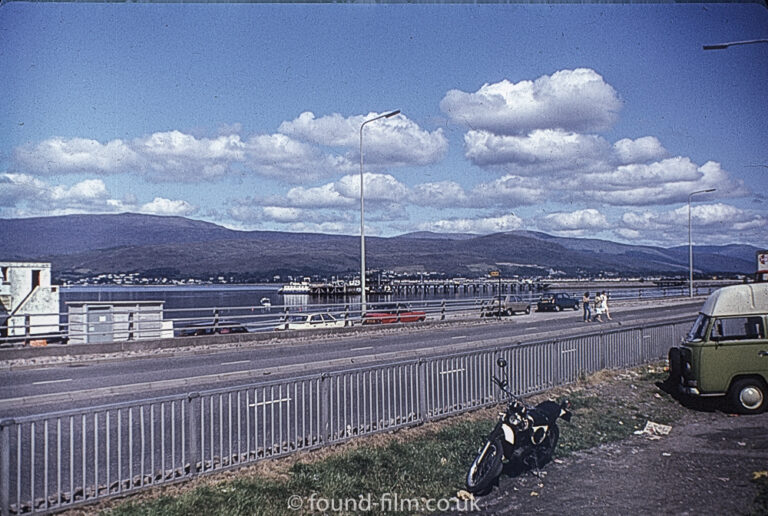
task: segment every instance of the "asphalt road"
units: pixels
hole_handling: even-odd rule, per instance
[[[657,303],[627,304],[612,308],[614,322],[584,324],[581,310],[556,313],[534,313],[495,320],[462,321],[448,324],[396,325],[379,329],[334,335],[316,336],[300,334],[294,339],[248,344],[225,350],[195,349],[179,354],[140,357],[111,357],[107,359],[73,363],[63,366],[13,369],[0,372],[0,417],[20,416],[60,409],[64,400],[67,409],[212,388],[256,383],[288,376],[301,376],[379,362],[385,362],[489,345],[496,341],[508,343],[546,332],[566,332],[581,328],[586,331],[661,317],[695,315],[702,301],[664,300]]]

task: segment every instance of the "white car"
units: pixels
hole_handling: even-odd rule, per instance
[[[328,313],[307,313],[305,314],[293,314],[289,316],[287,320],[275,328],[277,330],[303,330],[335,328],[345,327],[345,322],[336,318],[332,315]]]

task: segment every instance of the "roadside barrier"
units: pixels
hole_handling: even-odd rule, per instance
[[[21,347],[39,347],[64,344],[101,344],[113,342],[132,342],[180,337],[245,333],[264,333],[284,328],[289,319],[297,316],[315,314],[327,314],[346,327],[369,323],[389,322],[440,321],[455,319],[480,317],[484,307],[490,306],[497,297],[400,301],[399,300],[368,303],[364,314],[359,303],[311,304],[302,303],[281,305],[213,306],[186,308],[164,308],[162,301],[147,301],[81,302],[71,303],[69,312],[28,315],[18,314],[0,322],[0,348]],[[684,289],[643,289],[629,291],[617,289],[610,297],[612,303],[627,300],[648,300],[681,297]],[[539,293],[527,293],[519,297],[535,311]],[[389,309],[393,304],[399,308],[388,312],[387,317],[370,317],[371,313]],[[329,323],[320,321],[305,325],[322,329],[332,327]],[[715,287],[697,287],[697,295],[709,294]],[[580,302],[581,293],[571,293]],[[52,320],[60,321],[56,326]]]
[[[237,388],[221,389],[0,420],[0,516],[52,512],[232,468],[309,449],[340,443],[360,436],[398,429],[488,406],[503,401],[489,379],[498,357],[504,357],[510,366],[510,388],[522,397],[574,382],[581,376],[604,369],[630,367],[664,358],[669,347],[680,340],[694,319],[690,317],[625,326],[560,338],[505,344],[471,351],[341,370],[336,372],[254,384]]]

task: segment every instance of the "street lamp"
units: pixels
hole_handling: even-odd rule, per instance
[[[703,45],[703,50],[718,50],[725,49],[731,46],[762,43],[768,43],[768,39],[757,39],[755,40],[751,40],[741,41],[722,43],[717,44]]]
[[[692,233],[691,199],[694,195],[713,192],[717,189],[712,188],[708,189],[695,191],[689,194],[688,199],[688,225],[689,247],[689,297],[693,298],[693,258]]]
[[[365,253],[364,218],[364,185],[363,162],[363,129],[366,124],[384,118],[390,118],[400,113],[400,109],[384,114],[383,114],[367,120],[362,123],[360,129],[360,209],[361,231],[361,277],[360,281],[361,289],[361,317],[366,309],[366,276]]]

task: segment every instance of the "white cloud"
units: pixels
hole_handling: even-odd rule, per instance
[[[130,146],[121,140],[117,139],[104,144],[94,140],[79,138],[65,139],[56,137],[46,140],[35,145],[26,145],[15,149],[14,158],[20,169],[28,171],[32,174],[40,175],[68,173],[89,173],[110,174],[125,171],[138,165],[140,158]]]
[[[86,179],[70,186],[61,184],[52,185],[32,176],[21,174],[7,174],[0,174],[0,206],[13,216],[50,216],[77,213],[114,213],[132,211],[151,214],[188,216],[196,213],[198,209],[184,200],[171,200],[157,197],[151,202],[141,205],[137,204],[135,198],[130,197],[122,200],[113,198],[104,182],[100,179]]]
[[[447,151],[448,142],[441,129],[430,132],[419,127],[419,125],[402,115],[389,118],[383,118],[366,125],[364,129],[364,162],[370,166],[396,166],[425,165],[435,163],[441,160]],[[372,113],[345,118],[338,114],[334,114],[318,118],[311,112],[304,112],[296,120],[283,122],[278,129],[281,133],[319,145],[346,148],[350,150],[349,161],[359,161],[359,142],[361,125],[367,120],[377,117],[380,113]]]
[[[476,93],[468,93],[457,90],[450,90],[440,103],[440,109],[456,122],[465,124],[476,130],[485,130],[498,134],[508,135],[523,134],[539,129],[560,129],[564,131],[591,132],[603,130],[612,126],[622,105],[615,90],[593,69],[560,70],[550,76],[543,76],[533,81],[522,81],[516,84],[506,80],[492,84],[484,84]]]
[[[410,199],[413,204],[420,206],[449,207],[453,207],[466,205],[469,199],[465,191],[458,183],[451,181],[443,181],[441,182],[435,182],[419,184],[414,187],[411,193]]]
[[[465,218],[448,219],[422,223],[418,226],[420,231],[429,231],[441,233],[475,233],[484,234],[509,231],[520,229],[523,225],[523,220],[513,214],[503,215],[503,216],[473,219]]]
[[[607,229],[609,224],[606,218],[602,213],[595,209],[584,209],[571,212],[561,212],[549,214],[544,217],[540,224],[543,229],[558,231],[576,231],[599,230]]]
[[[510,207],[533,204],[544,200],[548,192],[542,185],[541,181],[534,178],[528,178],[512,175],[506,175],[492,182],[480,184],[473,189],[472,196],[474,206],[490,206],[496,204]]]
[[[198,210],[198,208],[183,200],[171,200],[159,197],[155,197],[154,200],[141,206],[139,209],[140,213],[159,215],[176,216],[187,216],[195,214]]]
[[[387,174],[364,173],[364,195],[365,201],[383,201],[402,202],[408,197],[409,193],[407,186],[397,180],[394,176]],[[355,199],[360,197],[360,180],[359,175],[346,175],[333,185],[335,190],[345,197]]]
[[[482,167],[489,166],[503,166],[505,170],[511,170],[519,174],[534,174],[539,175],[545,172],[581,169],[603,168],[610,155],[610,146],[602,137],[548,129],[535,131],[523,136],[499,136],[486,131],[468,131],[465,136],[465,155],[475,164]]]
[[[286,203],[291,206],[310,208],[324,208],[345,207],[354,206],[358,202],[356,199],[342,195],[336,188],[335,183],[330,183],[317,187],[311,188],[297,187],[291,188],[286,195]]]
[[[327,176],[340,171],[350,171],[354,169],[353,163],[341,156],[326,154],[316,147],[282,134],[258,135],[250,138],[247,143],[247,165],[256,172],[265,175],[278,178],[288,182],[295,183]]]
[[[723,203],[695,204],[691,207],[692,228],[695,234],[699,234],[699,239],[704,238],[713,243],[756,242],[764,240],[765,230],[768,225],[768,219],[762,214]],[[678,242],[687,241],[688,221],[688,208],[687,204],[674,209],[660,212],[647,210],[642,212],[627,212],[621,218],[617,232],[642,235],[647,239],[654,239],[660,242]]]
[[[655,161],[663,159],[669,154],[656,137],[648,136],[634,140],[627,138],[621,139],[613,144],[613,150],[620,164],[642,163],[650,161]]]
[[[301,221],[305,216],[302,210],[294,208],[268,206],[263,208],[263,215],[265,219],[277,222],[285,223],[286,222],[294,222]]]

